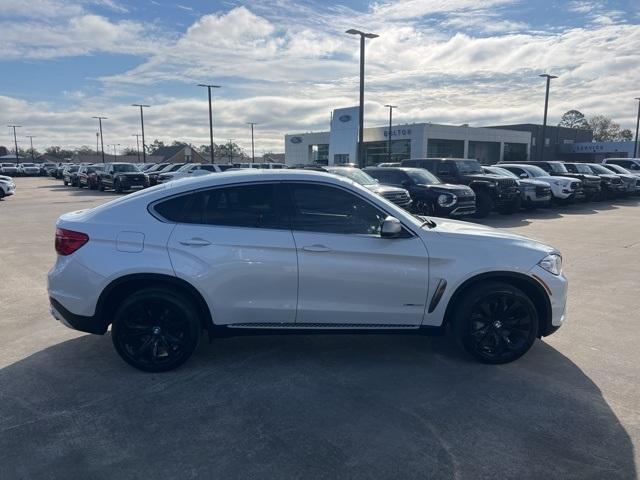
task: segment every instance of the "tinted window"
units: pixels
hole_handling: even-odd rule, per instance
[[[368,173],[375,178],[377,178],[381,183],[389,185],[401,185],[404,180],[406,180],[406,175],[403,171],[399,170],[367,170],[367,174]]]
[[[305,184],[292,184],[291,189],[294,206],[292,222],[294,230],[341,234],[360,234],[379,235],[381,224],[387,215],[356,195],[341,189],[332,186]]]
[[[138,172],[139,170],[132,164],[116,164],[114,165],[113,166],[113,171],[116,172],[124,173],[129,172]]]
[[[455,165],[451,162],[441,162],[437,164],[436,173],[436,174],[441,175],[455,175],[456,171],[455,170]]]
[[[277,207],[276,188],[272,183],[263,185],[247,185],[219,188],[201,191],[173,198],[155,205],[154,209],[163,217],[172,222],[222,226],[227,226],[251,228],[289,228],[284,213],[284,209]]]
[[[558,163],[549,163],[548,166],[549,166],[549,170],[548,171],[555,173],[567,173],[567,169],[566,169],[564,164]]]
[[[427,185],[438,184],[442,183],[438,178],[429,171],[425,169],[412,169],[407,171],[407,173],[413,182],[420,185]]]

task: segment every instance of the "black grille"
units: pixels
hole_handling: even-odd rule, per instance
[[[537,197],[541,197],[548,196],[551,192],[551,191],[550,187],[542,186],[536,186],[535,191],[535,193]]]
[[[502,179],[497,179],[498,184],[501,188],[505,188],[516,187],[517,183],[518,182],[514,179],[506,178]]]
[[[622,179],[618,177],[616,177],[612,179],[612,184],[614,184],[618,185],[622,184]]]
[[[382,196],[387,199],[394,203],[405,203],[409,201],[409,196],[407,193],[403,192],[385,192],[381,194],[383,195]]]

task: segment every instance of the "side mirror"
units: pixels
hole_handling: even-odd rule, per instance
[[[382,222],[380,234],[382,238],[396,238],[401,234],[402,230],[402,224],[396,217],[389,216]]]
[[[411,182],[408,180],[403,180],[401,183],[401,184],[403,188],[407,188],[411,187]]]

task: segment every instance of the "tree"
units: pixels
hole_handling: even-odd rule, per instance
[[[155,139],[152,144],[147,144],[146,147],[146,153],[150,155],[154,153],[156,150],[165,146],[164,142],[161,141],[157,139]]]
[[[76,151],[77,154],[82,155],[92,155],[96,154],[95,150],[93,148],[86,146],[80,146]]]
[[[134,156],[138,155],[138,150],[135,148],[130,147],[126,147],[122,152],[122,155],[129,155]]]
[[[172,144],[172,146],[184,146],[189,145],[185,142],[183,142],[178,140],[174,140]]]
[[[625,129],[620,131],[620,139],[624,141],[632,141],[633,139],[633,134],[631,130],[629,129]]]
[[[70,158],[73,154],[73,151],[65,149],[59,146],[51,146],[47,148],[46,148],[44,152],[48,154],[62,160],[66,158]]]
[[[622,130],[619,124],[615,122],[610,118],[604,115],[597,115],[590,118],[588,122],[589,123],[589,127],[593,132],[594,141],[616,141],[631,140],[632,136],[631,132],[627,130]]]
[[[570,110],[563,114],[558,125],[560,127],[564,127],[578,129],[589,129],[589,124],[583,113],[577,110]]]

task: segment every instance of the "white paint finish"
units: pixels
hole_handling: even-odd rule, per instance
[[[142,252],[144,248],[144,234],[140,232],[128,231],[123,231],[118,234],[116,241],[116,246],[117,250],[121,252],[136,253]]]
[[[288,230],[273,230],[184,224],[176,227],[168,243],[169,254],[177,276],[186,280],[198,289],[211,309],[214,323],[219,324],[277,322],[294,323],[296,314],[298,273],[296,253],[292,233]]]
[[[344,235],[294,231],[295,242],[298,248],[299,286],[298,323],[390,324],[421,325],[428,291],[429,271],[427,251],[419,238],[389,239],[365,235]]]

